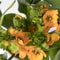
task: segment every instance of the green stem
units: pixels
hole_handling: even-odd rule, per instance
[[[12,4],[8,7],[2,15],[1,17],[0,24],[0,28],[1,30],[2,23],[6,12],[13,6],[16,1],[17,0],[14,0]]]
[[[4,14],[1,16],[0,25],[0,29],[3,21],[3,19],[5,15]]]

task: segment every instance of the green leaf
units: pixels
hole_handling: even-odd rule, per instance
[[[40,24],[37,24],[37,28],[39,32],[43,32],[43,30]]]
[[[51,60],[54,60],[57,53],[60,49],[60,40],[56,42],[52,45],[54,46],[51,46],[49,50],[49,54],[51,58]]]
[[[50,6],[50,4],[46,1],[41,1],[36,4],[37,5],[43,5]]]
[[[52,49],[54,50],[50,50],[49,53],[51,60],[54,60],[56,54],[58,50],[56,49]]]
[[[47,53],[47,57],[42,60],[49,60],[49,55]]]
[[[46,1],[51,4],[52,4],[52,7],[56,9],[60,9],[60,0],[44,0]]]
[[[10,42],[10,44],[8,48],[11,52],[17,52],[19,49],[15,42]]]
[[[16,29],[18,30],[22,29],[23,31],[26,27],[26,22],[25,21],[27,20],[23,19],[15,18],[13,20],[13,24]]]
[[[55,60],[60,60],[60,50],[59,50],[56,55],[55,58]]]
[[[0,55],[0,60],[7,60],[7,57],[3,56],[5,55],[3,54]]]
[[[46,40],[46,38],[43,32],[33,32],[35,33],[31,33],[30,39],[31,37],[31,42],[28,43],[28,45],[33,45],[38,47],[41,48],[42,42],[43,44]]]
[[[15,14],[8,14],[6,15],[5,15],[2,25],[6,27],[6,28],[10,28],[8,27],[13,26],[13,16],[14,18]]]
[[[14,27],[17,27],[15,28],[19,27],[19,20],[14,18],[13,21]],[[21,24],[20,23],[20,25],[21,25]]]
[[[60,40],[59,40],[53,44],[50,48],[51,49],[60,49]]]
[[[27,5],[24,4],[18,1],[19,6],[18,9],[19,11],[27,15]]]
[[[1,40],[0,43],[0,48],[7,49],[7,46],[5,46],[5,42],[7,42],[5,40]]]

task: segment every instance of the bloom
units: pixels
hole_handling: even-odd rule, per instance
[[[47,36],[48,40],[47,45],[51,46],[52,44],[53,46],[53,43],[59,40],[60,36],[58,34],[54,33],[52,34],[48,34]]]
[[[58,16],[57,17],[58,13],[58,10],[50,10],[46,11],[46,12],[43,17],[43,20],[46,26],[47,22],[48,23],[52,24],[52,28],[53,26],[57,26],[57,22]]]

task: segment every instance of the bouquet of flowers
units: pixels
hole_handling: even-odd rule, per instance
[[[60,4],[59,0],[46,0],[42,1],[38,0],[27,0],[24,2],[21,1],[23,0],[19,1],[21,0],[17,0],[19,5],[19,11],[27,15],[26,16],[26,17],[21,16],[23,15],[18,14],[18,12],[16,13],[12,12],[15,14],[8,14],[6,13],[10,10],[9,9],[13,7],[15,2],[17,1],[15,0],[14,0],[12,4],[7,8],[3,14],[1,12],[0,15],[0,48],[4,48],[2,49],[9,51],[12,55],[13,56],[14,56],[20,59],[21,60],[50,60],[48,59],[55,60],[59,60],[60,48],[60,11],[59,11],[60,9],[59,4]],[[8,29],[3,29],[2,26],[4,26]]]

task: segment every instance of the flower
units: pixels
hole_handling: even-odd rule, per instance
[[[38,49],[34,46],[24,46],[26,47],[21,47],[21,49],[19,51],[19,56],[22,60],[23,59],[27,56],[28,56],[29,60],[43,60],[43,57],[46,57],[46,55],[44,51],[42,50],[36,50]]]
[[[60,32],[60,23],[57,27],[56,31],[59,32]]]
[[[46,57],[46,55],[44,51],[42,50],[36,50],[35,48],[35,52],[33,49],[32,51],[28,53],[28,58],[31,60],[43,60],[44,57]]]
[[[60,36],[58,34],[54,33],[52,34],[48,34],[47,37],[49,39],[47,43],[47,45],[51,46],[52,44],[53,46],[53,43],[59,40]]]
[[[12,27],[11,26],[8,30],[8,31],[11,35],[15,35],[18,31]]]
[[[46,25],[42,27],[45,32],[48,32],[50,29],[54,24],[49,22],[50,23],[44,24]]]
[[[44,13],[43,20],[46,26],[47,23],[51,23],[53,28],[54,25],[55,26],[57,27],[57,23],[58,15],[57,17],[58,13],[58,10],[48,10],[45,14]]]
[[[22,30],[16,33],[16,40],[22,40],[25,45],[30,42],[29,37],[27,32],[23,32]]]

